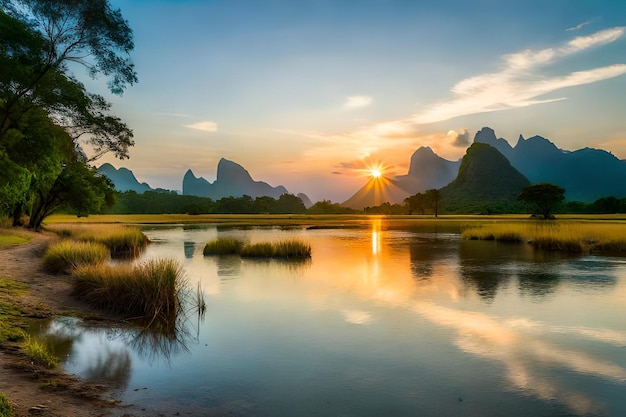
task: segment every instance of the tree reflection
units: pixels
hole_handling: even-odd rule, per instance
[[[461,277],[465,285],[476,292],[482,300],[488,303],[492,303],[495,298],[499,288],[502,284],[507,282],[511,276],[511,272],[507,264],[510,260],[499,250],[495,242],[473,241],[462,241],[459,248],[460,262],[460,269]]]
[[[195,242],[191,241],[184,241],[184,252],[185,258],[189,259],[193,258],[195,249]]]
[[[452,257],[456,256],[456,244],[452,242],[449,238],[441,237],[435,232],[434,234],[423,234],[414,238],[409,244],[410,266],[413,276],[419,280],[425,280],[430,278],[433,273],[434,267],[437,263],[449,261]]]

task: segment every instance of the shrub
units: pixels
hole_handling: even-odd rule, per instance
[[[164,319],[170,319],[178,314],[181,306],[181,290],[184,285],[184,275],[182,267],[178,261],[171,259],[153,260],[137,265],[88,265],[77,268],[73,271],[73,295],[84,300],[95,307],[102,308],[112,312],[130,315],[135,318]]]
[[[69,273],[75,268],[82,265],[93,264],[100,264],[106,262],[110,257],[110,253],[108,249],[100,243],[92,242],[80,242],[68,240],[64,240],[50,246],[47,250],[43,257],[43,263],[44,267],[47,271],[56,273],[61,272]]]
[[[221,237],[209,242],[205,246],[202,253],[206,256],[211,255],[218,255],[239,254],[244,245],[243,242],[235,238]]]

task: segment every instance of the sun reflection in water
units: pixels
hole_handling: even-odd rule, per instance
[[[373,219],[372,224],[372,255],[376,255],[380,252],[381,244],[381,227],[382,219]]]

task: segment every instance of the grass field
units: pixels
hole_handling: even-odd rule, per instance
[[[9,229],[0,229],[0,249],[6,248],[21,244],[26,243],[32,240],[32,238],[28,236],[22,235],[13,231]]]

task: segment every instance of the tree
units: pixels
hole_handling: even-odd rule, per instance
[[[425,191],[425,197],[429,204],[430,204],[434,211],[435,217],[438,217],[438,214],[439,204],[441,200],[441,196],[438,190],[436,189],[430,189]]]
[[[418,193],[409,197],[405,198],[404,202],[407,208],[409,214],[413,214],[413,213],[418,211],[422,214],[424,214],[427,202],[426,195],[422,193]]]
[[[527,186],[522,189],[518,197],[520,200],[525,201],[535,206],[536,213],[541,215],[545,219],[549,219],[553,218],[552,212],[555,206],[565,200],[564,199],[565,189],[554,184],[548,183],[540,183]]]
[[[110,104],[101,96],[90,93],[70,72],[68,63],[81,64],[92,78],[102,74],[107,78],[110,91],[120,95],[127,86],[135,83],[137,79],[129,54],[134,47],[131,29],[118,10],[111,9],[108,0],[0,0],[0,158],[3,163],[2,173],[9,178],[6,183],[0,182],[0,195],[4,197],[0,212],[12,214],[15,223],[23,212],[31,215],[30,226],[38,228],[45,217],[58,207],[66,206],[80,213],[96,210],[110,197],[111,186],[98,175],[90,163],[110,151],[120,159],[128,158],[128,148],[133,146],[133,133],[122,120],[110,114]]]

